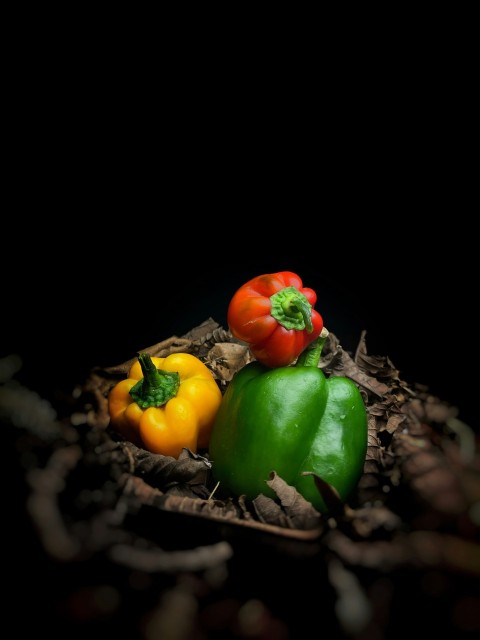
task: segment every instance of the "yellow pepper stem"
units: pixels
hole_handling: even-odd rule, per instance
[[[139,406],[144,409],[151,407],[159,407],[165,404],[172,398],[176,396],[180,385],[180,377],[178,372],[172,372],[160,370],[156,368],[150,356],[146,353],[141,353],[138,358],[142,371],[144,377],[135,384],[129,392],[132,397]]]

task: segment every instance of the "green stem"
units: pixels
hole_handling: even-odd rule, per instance
[[[302,330],[306,329],[309,334],[313,331],[312,317],[312,306],[304,295],[294,287],[287,287],[270,296],[271,306],[271,314],[284,328],[289,329]]]
[[[144,377],[135,384],[130,391],[130,394],[141,408],[155,407],[159,407],[165,404],[172,398],[176,396],[180,383],[180,378],[178,372],[172,372],[160,370],[156,368],[150,356],[146,353],[141,353],[138,358],[142,371]]]
[[[298,358],[295,366],[318,367],[323,347],[329,334],[328,330],[324,326],[318,338],[305,348]]]

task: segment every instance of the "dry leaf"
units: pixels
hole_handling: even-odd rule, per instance
[[[377,434],[376,417],[372,415],[368,415],[367,451],[364,466],[364,473],[377,473],[380,467],[382,459],[382,448]]]
[[[398,380],[399,372],[394,366],[388,357],[367,355],[366,338],[366,331],[363,331],[355,354],[355,363],[363,370],[371,376],[373,376],[378,379],[387,380]]]
[[[320,527],[321,516],[305,498],[293,487],[287,484],[276,472],[272,472],[267,483],[270,488],[275,492],[285,512],[294,528],[301,529],[312,529]]]
[[[252,502],[255,510],[255,512],[261,522],[275,525],[281,527],[292,528],[292,523],[280,505],[271,498],[268,497],[263,494],[259,494]]]
[[[235,373],[236,373],[252,360],[251,354],[247,346],[231,342],[218,343],[210,349],[207,355],[206,362],[211,370],[215,373],[217,378],[226,381],[231,381]]]
[[[401,414],[396,413],[390,415],[385,425],[382,425],[379,429],[379,431],[386,431],[392,434],[396,432],[400,428],[402,427],[402,424],[405,420],[406,416]]]
[[[328,510],[329,516],[337,516],[344,513],[344,505],[336,488],[312,472],[303,472],[302,475],[307,476],[309,475],[313,477],[314,482]]]
[[[129,442],[124,442],[119,445],[132,456],[134,473],[153,486],[166,491],[174,484],[180,486],[191,485],[206,485],[211,467],[210,461],[204,457],[193,453],[188,449],[184,448],[178,459],[171,457],[152,453]]]

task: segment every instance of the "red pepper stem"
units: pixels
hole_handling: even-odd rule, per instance
[[[312,316],[312,306],[304,295],[299,290],[294,287],[286,287],[270,297],[271,305],[271,315],[277,320],[280,325],[289,330],[292,329],[302,331],[306,329],[308,333],[312,333],[313,329]]]
[[[329,334],[328,330],[324,326],[318,338],[305,348],[298,358],[295,366],[318,367],[323,347]]]

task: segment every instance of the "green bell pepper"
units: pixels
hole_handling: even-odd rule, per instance
[[[367,415],[362,396],[353,381],[345,377],[326,377],[318,366],[321,350],[329,332],[325,332],[300,355],[295,366],[269,368],[255,361],[245,366],[234,376],[225,393],[215,420],[209,446],[213,478],[220,483],[221,490],[228,495],[245,495],[247,499],[253,499],[260,493],[275,497],[266,483],[272,471],[298,490],[320,512],[327,513],[328,509],[311,475],[301,475],[305,472],[313,473],[336,489],[342,502],[348,498],[362,474],[367,446]]]

